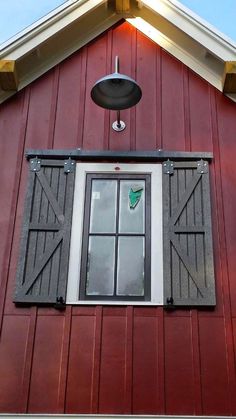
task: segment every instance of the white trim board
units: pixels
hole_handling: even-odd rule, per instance
[[[70,253],[67,293],[67,304],[90,305],[97,305],[98,303],[104,305],[110,305],[111,301],[82,301],[78,299],[79,291],[80,265],[82,246],[83,221],[86,173],[120,173],[118,174],[129,173],[143,173],[151,175],[151,301],[146,302],[138,301],[113,301],[112,299],[112,305],[137,305],[142,306],[159,305],[163,305],[163,274],[162,221],[162,166],[160,163],[154,164],[134,164],[90,163],[77,163],[76,168],[76,173],[73,210]],[[117,172],[117,166],[119,167],[119,171]]]
[[[157,13],[182,30],[196,41],[205,47],[214,54],[223,60],[231,60],[233,55],[235,58],[235,51],[236,45],[222,34],[215,29],[212,25],[210,25],[188,9],[187,7],[183,7],[179,2],[175,2],[168,0],[141,0],[141,3],[148,8],[154,13]]]
[[[77,0],[68,0],[64,3],[63,3],[49,12],[45,15],[35,21],[30,25],[23,29],[0,44],[0,51],[5,49],[16,42],[20,41],[23,37],[31,32],[38,27],[42,26],[43,24],[53,18],[57,15],[62,11],[63,11],[76,1],[79,1]],[[84,0],[78,0],[81,2]]]

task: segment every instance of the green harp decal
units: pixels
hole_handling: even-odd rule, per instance
[[[143,187],[138,186],[134,186],[130,189],[129,194],[129,205],[130,209],[134,209],[137,205],[140,200],[142,195]]]

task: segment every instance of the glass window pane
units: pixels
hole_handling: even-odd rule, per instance
[[[86,295],[113,295],[114,283],[114,269],[115,239],[112,237],[98,237],[94,236],[89,239],[88,267],[87,268]]]
[[[136,296],[144,296],[144,237],[120,237],[118,244],[118,258],[117,281],[117,295]]]
[[[144,229],[145,223],[144,224],[145,208],[144,204],[145,200],[145,181],[141,180],[122,180],[120,183],[120,202],[119,225],[119,233],[144,233]]]
[[[116,210],[117,188],[117,180],[107,180],[97,179],[92,181],[91,204],[91,210],[90,233],[114,233],[116,224]]]

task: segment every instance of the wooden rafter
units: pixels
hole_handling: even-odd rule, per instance
[[[16,69],[16,64],[14,60],[0,60],[0,87],[4,90],[8,91],[13,90],[17,90],[18,86],[18,79]]]
[[[223,89],[224,93],[236,93],[236,61],[228,61],[225,63],[224,76],[223,85]]]
[[[118,13],[126,13],[130,11],[130,0],[115,0],[115,5],[117,14]]]

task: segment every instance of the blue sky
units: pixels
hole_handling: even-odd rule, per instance
[[[4,42],[14,35],[45,15],[51,11],[65,2],[65,0],[41,0],[37,1],[33,0],[0,0],[0,44]]]
[[[5,41],[49,12],[65,2],[65,0],[40,0],[36,2],[35,0],[0,0],[0,44]],[[183,4],[203,18],[229,37],[236,41],[236,26],[235,22],[236,12],[236,0],[226,0],[223,2],[219,0],[181,0],[182,5]]]
[[[194,12],[210,23],[234,41],[236,41],[236,26],[235,22],[236,14],[236,0],[224,0],[223,2],[220,0],[181,0],[181,3],[186,6]]]

